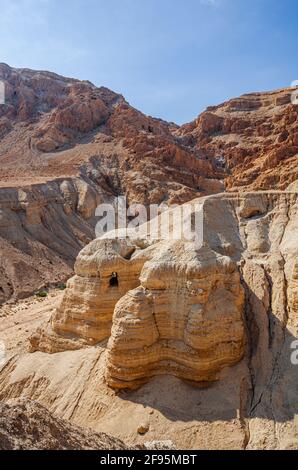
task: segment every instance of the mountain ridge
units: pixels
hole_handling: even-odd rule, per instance
[[[78,253],[95,235],[95,209],[99,204],[112,201],[115,197],[125,195],[128,203],[157,204],[181,204],[196,198],[226,191],[246,191],[284,189],[298,179],[298,108],[291,104],[291,89],[246,95],[209,108],[190,123],[181,126],[148,116],[129,105],[123,96],[103,87],[97,87],[90,82],[66,78],[51,72],[33,71],[29,69],[15,69],[0,63],[0,79],[5,81],[7,103],[0,106],[0,247],[0,302],[26,296],[43,286],[57,284],[72,275],[74,262]],[[25,282],[19,276],[25,271],[29,271]]]

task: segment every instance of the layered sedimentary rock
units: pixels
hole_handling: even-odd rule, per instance
[[[218,379],[218,374],[222,368],[235,364],[242,358],[244,350],[243,302],[244,298],[239,274],[235,264],[228,258],[219,255],[207,248],[195,249],[192,243],[177,243],[161,248],[145,266],[140,277],[140,287],[127,293],[117,304],[113,319],[112,335],[108,347],[106,380],[113,388],[124,388],[137,387],[149,378],[159,374],[169,374],[196,383],[206,384]]]
[[[70,280],[62,302],[48,324],[31,337],[31,353],[10,359],[1,372],[0,398],[32,397],[53,411],[79,424],[111,428],[115,434],[134,442],[136,429],[145,428],[153,441],[157,438],[178,439],[180,448],[210,448],[211,441],[220,448],[283,449],[297,448],[297,367],[291,360],[298,335],[297,232],[297,107],[291,104],[291,89],[247,95],[208,109],[192,123],[180,127],[144,115],[130,106],[123,97],[109,90],[46,72],[13,69],[1,63],[0,76],[6,87],[6,104],[0,107],[0,303],[26,295],[48,284],[56,284],[71,275],[75,258],[82,248],[75,267],[75,277]],[[204,208],[204,244],[199,248],[190,241],[148,241],[144,233],[129,240],[97,240],[88,245],[95,235],[95,207],[102,202],[112,202],[118,195],[126,195],[128,203],[183,203],[193,198],[225,190],[267,190],[259,193],[230,193],[199,199]],[[217,380],[212,388],[193,390],[187,383],[210,384]],[[131,389],[119,398],[106,384],[117,389]],[[143,419],[144,407],[151,407],[154,418]],[[140,390],[131,391],[148,381]]]
[[[288,184],[297,178],[297,107],[290,103],[292,89],[246,95],[209,109],[191,123],[180,126],[147,116],[130,106],[122,96],[103,87],[98,88],[89,82],[70,79],[48,72],[12,68],[0,63],[0,78],[5,84],[6,103],[0,106],[0,216],[2,221],[0,235],[0,303],[29,294],[43,286],[65,280],[72,272],[74,261],[78,253],[94,236],[94,213],[98,201],[106,201],[118,195],[126,195],[128,202],[180,204],[197,197],[221,192],[226,188],[270,189],[275,188],[285,189]],[[57,210],[56,199],[64,211],[63,217],[51,217]],[[24,284],[18,274],[25,271],[30,272]],[[7,227],[16,222],[17,236]],[[25,192],[28,205],[25,212],[22,207]],[[12,268],[6,260],[12,259]]]
[[[79,344],[73,343],[75,348],[83,344],[92,345],[110,337],[113,313],[116,303],[127,292],[139,285],[139,278],[141,270],[146,260],[146,255],[144,256],[141,249],[131,243],[124,240],[95,240],[81,252],[75,265],[76,276],[69,280],[66,292],[62,301],[45,332],[41,329],[31,340],[32,349],[42,349],[48,351],[56,351],[61,347],[58,335],[67,336],[73,339],[79,340]],[[66,346],[62,341],[62,351]],[[47,333],[51,335],[49,339]]]
[[[156,202],[167,198],[181,203],[196,196],[219,192],[226,182],[227,188],[272,189],[276,187],[284,190],[289,183],[297,178],[295,163],[297,159],[297,106],[291,103],[292,88],[269,92],[248,94],[228,101],[218,106],[210,107],[191,123],[180,126],[146,116],[128,104],[122,96],[104,87],[95,87],[92,83],[63,77],[49,72],[12,68],[5,64],[0,64],[0,78],[5,84],[6,103],[0,107],[0,132],[1,184],[19,186],[30,179],[44,181],[62,176],[72,177],[91,170],[102,187],[127,194],[131,200]]]
[[[216,380],[222,368],[236,363],[242,358],[244,351],[244,288],[247,296],[246,304],[251,304],[256,311],[250,325],[258,322],[262,311],[269,325],[275,315],[281,324],[285,325],[288,313],[286,286],[288,276],[291,284],[296,275],[292,274],[294,258],[293,254],[298,248],[292,234],[297,231],[296,204],[297,193],[271,193],[234,194],[205,198],[199,202],[204,214],[204,234],[202,246],[197,246],[194,241],[157,241],[113,238],[111,233],[93,242],[80,253],[76,265],[76,276],[70,281],[62,303],[51,320],[51,328],[41,329],[31,340],[32,349],[54,352],[67,347],[59,335],[78,340],[73,346],[78,349],[83,344],[95,344],[108,338],[106,379],[113,388],[135,388],[154,375],[168,373],[187,380],[203,384]],[[148,228],[146,224],[137,234],[141,238]],[[177,219],[177,207],[171,220],[174,226]],[[117,237],[122,235],[120,230],[112,235]]]
[[[292,104],[291,99],[294,89],[289,88],[271,92],[246,94],[238,98],[232,99],[218,106],[210,107],[191,123],[181,126],[177,132],[182,137],[183,135],[186,144],[199,151],[216,166],[224,171],[225,183],[228,190],[242,189],[251,190],[286,189],[291,182],[297,180],[298,129],[297,124],[298,111],[296,106]]]
[[[94,227],[96,222],[94,216],[96,205],[103,201],[103,197],[90,182],[78,178],[74,179],[63,179],[53,182],[20,189],[10,188],[0,188],[0,304],[11,298],[15,299],[27,296],[45,286],[51,284],[56,285],[72,275],[74,262],[79,251],[94,238]]]
[[[132,202],[160,202],[166,199],[184,202],[203,192],[212,193],[223,189],[220,172],[194,150],[186,148],[174,132],[179,126],[146,116],[128,104],[122,96],[102,87],[98,88],[89,82],[65,78],[49,72],[37,72],[25,69],[14,69],[4,64],[0,64],[0,79],[4,82],[6,91],[6,103],[0,106],[0,125],[3,130],[0,143],[1,170],[0,175],[2,185],[20,186],[36,181],[43,182],[61,177],[72,177],[86,175],[92,178],[102,190],[118,194],[126,194]]]
[[[10,359],[0,374],[0,399],[32,397],[60,415],[79,424],[88,424],[98,430],[109,429],[115,435],[133,443],[143,441],[137,431],[144,421],[149,429],[145,439],[170,439],[179,448],[297,449],[297,397],[298,369],[291,360],[298,334],[297,299],[297,231],[298,194],[293,189],[283,192],[235,193],[209,197],[199,201],[204,207],[204,245],[194,251],[192,241],[160,241],[147,245],[135,239],[115,244],[115,240],[97,240],[78,259],[79,278],[84,276],[86,284],[83,292],[76,291],[76,278],[72,281],[58,310],[64,328],[72,328],[71,308],[63,317],[66,298],[71,306],[71,297],[77,295],[77,301],[83,305],[82,321],[95,276],[100,280],[100,272],[110,258],[116,260],[104,277],[105,286],[112,271],[122,267],[122,259],[133,265],[140,256],[145,263],[140,267],[139,285],[126,292],[115,305],[110,335],[104,325],[103,333],[110,336],[108,347],[105,341],[88,347],[83,328],[74,328],[72,333],[54,334],[56,312],[50,325],[35,335],[35,349],[43,350]],[[210,389],[194,388],[188,385],[194,378],[200,386],[203,380],[217,381]],[[139,390],[130,390],[117,396],[110,387],[134,389],[149,380]],[[93,310],[95,324],[100,324],[100,316]],[[118,278],[118,286],[110,289],[120,289],[122,273]],[[99,330],[90,328],[95,340]],[[76,308],[76,323],[80,313]]]
[[[236,262],[212,250],[205,244],[197,245],[195,241],[167,241],[147,239],[142,234],[149,228],[147,223],[138,232],[138,238],[121,238],[121,231],[116,232],[114,241],[109,233],[102,239],[95,240],[81,252],[75,266],[76,276],[70,280],[62,302],[46,328],[41,328],[31,339],[31,351],[38,350],[56,352],[68,348],[60,336],[64,336],[66,341],[74,341],[71,347],[78,348],[85,344],[93,345],[109,338],[106,377],[109,384],[115,388],[135,388],[155,375],[167,373],[200,384],[209,383],[218,379],[218,373],[225,367],[235,364],[242,358],[244,350],[244,325],[243,321],[244,297]],[[178,218],[179,207],[173,211],[172,223],[175,228]],[[158,226],[163,220],[161,216],[157,218]]]
[[[220,175],[206,159],[199,157],[196,151],[187,149],[171,131],[177,129],[176,125],[146,116],[129,105],[122,96],[103,87],[97,88],[89,82],[65,78],[49,72],[37,72],[26,69],[15,69],[0,63],[0,79],[5,83],[5,104],[0,106],[0,303],[30,294],[44,286],[66,280],[72,273],[75,259],[80,250],[95,237],[94,226],[95,209],[100,202],[107,202],[119,195],[127,195],[128,202],[159,203],[163,201],[184,202],[204,192],[209,194],[223,190],[224,186]]]

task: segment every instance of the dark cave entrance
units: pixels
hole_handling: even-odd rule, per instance
[[[112,275],[110,279],[110,287],[117,287],[119,286],[118,275],[118,274],[114,272],[113,274],[112,272]]]

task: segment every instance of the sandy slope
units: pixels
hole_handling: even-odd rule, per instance
[[[29,375],[34,376],[33,383],[23,387],[22,398],[35,400],[44,405],[58,417],[68,420],[77,425],[91,428],[97,432],[103,432],[122,440],[128,445],[143,444],[148,441],[161,440],[171,440],[177,448],[232,448],[237,449],[245,446],[246,433],[238,413],[239,405],[239,386],[234,383],[235,375],[242,375],[245,371],[245,365],[241,364],[233,370],[233,375],[225,372],[226,379],[208,390],[202,390],[191,387],[174,378],[165,376],[155,379],[138,391],[118,394],[108,388],[103,378],[105,356],[103,347],[97,347],[51,355],[40,353],[34,354],[34,367],[32,367],[32,354],[25,354],[28,338],[42,322],[47,321],[61,296],[61,292],[53,291],[46,300],[39,300],[33,297],[15,304],[2,307],[0,311],[1,318],[0,339],[6,345],[8,357],[15,366],[15,359],[20,359],[11,379],[17,383]],[[143,437],[137,432],[141,425],[149,426],[149,430]],[[16,393],[12,390],[12,396],[6,394],[5,401],[16,398]],[[11,358],[15,353],[17,358]]]
[[[54,417],[43,407],[37,403],[27,400],[19,400],[9,404],[4,404],[0,403],[0,450],[107,450],[120,450],[128,448],[120,441],[110,437],[103,433],[99,434],[74,426],[67,422]]]
[[[18,354],[22,352],[26,351],[27,343],[28,339],[31,335],[41,323],[49,319],[62,295],[62,291],[51,291],[46,299],[41,299],[34,297],[19,301],[20,302],[5,305],[0,308],[0,340],[5,344],[7,356],[9,357],[14,354]]]

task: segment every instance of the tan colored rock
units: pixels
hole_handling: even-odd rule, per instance
[[[10,357],[0,375],[0,398],[23,397],[35,399],[52,411],[74,422],[112,433],[133,443],[145,438],[136,434],[147,407],[151,418],[147,440],[170,439],[180,448],[297,449],[297,368],[290,359],[298,334],[297,311],[297,235],[298,231],[297,182],[297,107],[290,104],[291,89],[247,95],[210,108],[195,121],[182,127],[146,116],[133,108],[119,95],[109,90],[46,72],[13,69],[0,63],[0,78],[5,81],[7,103],[0,112],[1,159],[0,182],[0,303],[25,296],[48,284],[55,284],[71,275],[76,254],[94,237],[94,211],[97,204],[126,193],[129,202],[158,203],[162,201],[183,203],[198,196],[234,189],[267,190],[259,193],[232,193],[203,199],[205,245],[197,251],[191,243],[145,243],[144,238],[114,244],[107,239],[94,242],[77,258],[76,273],[50,321],[31,337],[31,354],[24,354],[24,341],[35,324],[39,324],[38,313],[47,317],[51,311],[32,312],[33,323],[22,318],[30,307],[16,313],[16,319],[0,338],[18,357]],[[207,389],[190,387],[189,375],[198,384],[219,380]],[[131,388],[117,396],[103,378],[116,388]],[[245,309],[241,310],[242,286],[245,292]],[[109,284],[114,277],[117,272],[118,286]],[[2,316],[10,315],[6,306]],[[147,381],[140,389],[132,390]],[[284,193],[273,189],[287,189]]]
[[[101,195],[89,184],[79,179],[73,180],[69,179],[59,183],[53,182],[20,189],[6,189],[0,188],[0,304],[10,299],[16,299],[28,296],[47,285],[56,285],[63,282],[73,274],[73,265],[78,252],[89,242],[94,238],[94,220],[89,218],[94,215],[95,208],[101,200]]]
[[[126,195],[129,203],[159,204],[165,201],[169,204],[182,204],[195,198],[237,188],[269,190],[273,188],[285,189],[298,178],[297,167],[297,107],[290,104],[291,89],[243,96],[207,110],[193,122],[180,127],[174,124],[147,116],[129,105],[122,96],[103,87],[97,88],[89,82],[71,79],[48,72],[12,68],[0,63],[0,79],[6,83],[6,105],[0,109],[0,148],[1,156],[0,179],[0,252],[9,255],[0,257],[0,303],[29,295],[43,286],[66,280],[73,272],[74,261],[81,249],[94,238],[95,210],[98,203],[119,195]],[[27,193],[24,202],[20,193]],[[24,280],[23,272],[29,274]],[[8,225],[16,227],[15,232]]]
[[[113,388],[135,388],[154,375],[171,374],[194,383],[206,384],[218,379],[218,374],[222,368],[235,364],[242,358],[244,350],[244,328],[242,315],[244,298],[239,275],[235,264],[230,259],[220,256],[205,247],[196,251],[191,243],[187,244],[178,242],[171,245],[165,244],[144,267],[141,276],[141,286],[127,294],[116,305],[113,321],[112,334],[108,345],[107,368],[107,381]]]
[[[199,250],[193,250],[191,242],[160,242],[147,246],[130,242],[136,249],[125,261],[133,264],[138,257],[146,258],[140,270],[139,285],[123,295],[115,306],[111,337],[108,349],[105,342],[89,347],[78,329],[75,334],[57,335],[61,352],[53,354],[37,352],[12,358],[0,374],[0,400],[15,397],[32,397],[61,416],[78,424],[87,424],[97,430],[108,432],[130,443],[143,443],[145,438],[136,433],[138,426],[150,416],[150,427],[145,441],[172,440],[179,449],[297,449],[297,398],[298,368],[291,363],[292,345],[298,335],[297,298],[297,252],[298,195],[294,192],[267,192],[226,194],[204,198],[204,233],[205,245]],[[159,374],[154,377],[142,352],[146,341],[153,341],[157,336],[148,321],[152,315],[152,305],[157,306],[156,315],[159,336],[168,336],[187,331],[182,341],[197,339],[197,335],[188,335],[189,331],[181,327],[184,321],[182,307],[190,304],[192,295],[209,296],[215,302],[202,304],[206,315],[219,319],[204,323],[205,341],[212,326],[212,333],[217,340],[231,334],[231,330],[219,329],[218,324],[224,326],[221,305],[230,306],[234,312],[238,308],[236,291],[240,289],[239,278],[245,292],[243,320],[246,333],[242,360],[232,367],[226,367],[218,373],[218,380],[212,387],[198,388],[178,378],[177,370],[168,369],[154,356]],[[80,277],[84,275],[87,285],[98,273],[97,269],[105,258],[102,249],[112,241],[102,240],[93,243],[79,260]],[[123,386],[123,378],[133,387],[150,378],[149,382],[137,389],[116,393],[106,384],[105,377]],[[206,287],[204,293],[191,290],[186,303],[183,291],[189,282],[202,278],[206,275]],[[119,245],[113,245],[106,259],[116,259],[119,264]],[[140,358],[148,377],[133,376]],[[175,339],[171,358],[180,361],[182,356]],[[69,346],[69,341],[75,341],[77,347],[85,347],[74,352]],[[196,346],[207,343],[201,340],[188,348],[188,354]],[[122,353],[132,347],[138,346],[132,355]],[[172,303],[167,291],[175,294],[176,304]],[[71,314],[66,320],[66,325],[71,323]],[[193,357],[201,358],[199,349]],[[176,293],[181,281],[183,289]],[[84,290],[80,295],[81,303],[84,298]],[[167,307],[163,312],[160,301]],[[186,365],[192,367],[187,356]],[[48,346],[55,343],[48,339]],[[43,349],[43,338],[39,345]]]
[[[203,385],[217,380],[219,371],[240,361],[244,352],[244,329],[243,318],[244,298],[236,263],[231,258],[221,255],[206,247],[198,248],[194,242],[178,241],[151,242],[146,249],[146,241],[113,239],[108,239],[96,240],[81,252],[75,266],[76,276],[70,280],[61,304],[51,319],[51,325],[40,330],[31,338],[31,349],[52,352],[63,350],[63,341],[56,339],[61,335],[66,338],[65,349],[69,348],[70,338],[77,339],[77,349],[85,344],[93,345],[109,338],[106,379],[113,388],[134,388],[156,375],[167,373],[189,381]],[[171,222],[176,220],[175,214]]]
[[[146,258],[143,257],[142,252],[131,260],[127,259],[136,251],[136,247],[123,241],[105,241],[95,240],[81,252],[75,266],[76,276],[69,281],[62,301],[46,330],[39,331],[32,339],[32,350],[37,349],[54,352],[55,350],[65,349],[65,345],[59,346],[59,335],[67,336],[81,340],[77,345],[73,342],[75,349],[83,344],[92,345],[109,338],[111,331],[113,314],[116,303],[126,292],[138,286],[140,273]]]
[[[143,435],[147,434],[150,428],[150,424],[148,423],[142,423],[138,428],[137,432],[139,433],[137,434]]]
[[[80,250],[95,237],[95,210],[97,205],[119,195],[125,194],[130,202],[157,203],[164,201],[183,203],[201,194],[209,194],[224,190],[224,183],[214,171],[211,163],[186,147],[175,135],[178,126],[147,116],[130,106],[122,96],[103,87],[98,88],[90,83],[62,77],[52,73],[13,68],[0,63],[0,79],[5,82],[6,94],[6,105],[0,108],[0,150],[1,154],[0,187],[0,303],[29,295],[46,285],[52,285],[65,280],[72,275],[74,262]]]

